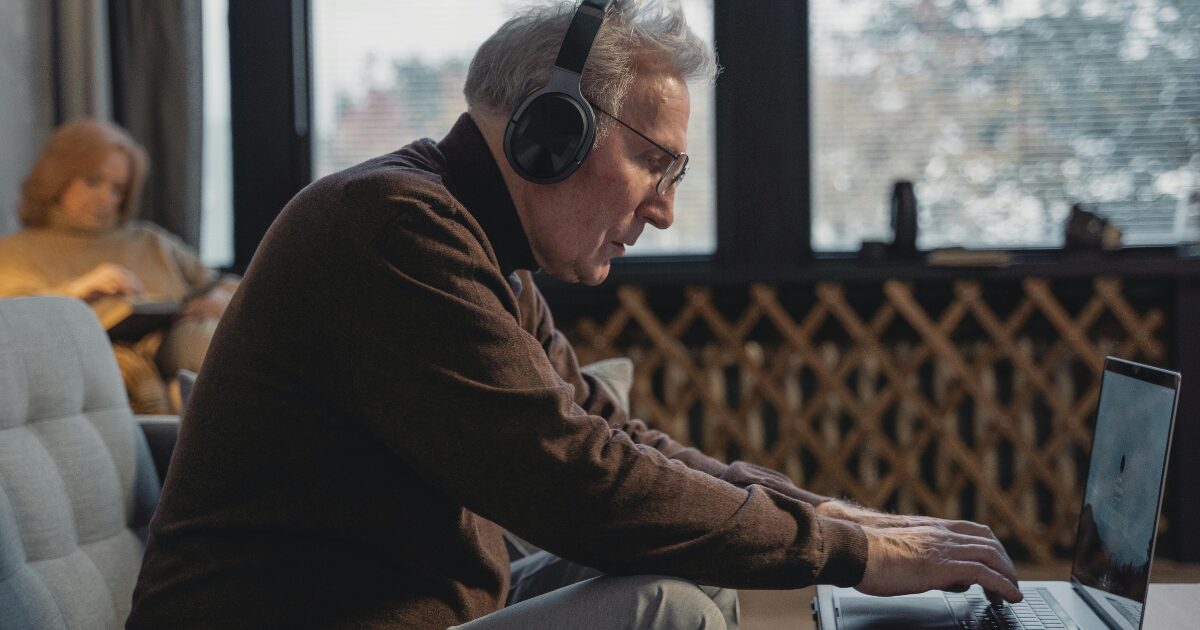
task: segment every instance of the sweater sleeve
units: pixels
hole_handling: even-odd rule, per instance
[[[693,469],[701,471],[743,488],[755,484],[766,487],[814,506],[831,498],[799,488],[784,474],[755,464],[739,461],[726,464],[705,454],[697,449],[680,444],[664,432],[650,428],[644,421],[631,417],[604,387],[597,386],[592,377],[581,371],[573,348],[568,340],[556,327],[548,304],[534,282],[531,274],[520,272],[523,289],[518,297],[521,326],[536,338],[559,376],[575,388],[575,402],[588,412],[605,418],[611,427],[624,431],[635,443],[648,445]]]
[[[39,275],[14,267],[7,267],[0,260],[0,298],[42,294],[51,292],[51,288]]]
[[[216,280],[217,276],[213,271],[204,266],[195,250],[185,243],[179,237],[156,225],[150,224],[145,224],[152,232],[167,252],[171,261],[182,275],[186,282],[189,292],[200,289]]]
[[[37,272],[25,254],[25,249],[19,245],[20,233],[0,240],[0,297],[10,297],[52,293],[54,288],[41,273]]]
[[[659,574],[680,576],[713,585],[747,588],[793,588],[815,583],[854,585],[862,578],[866,557],[866,538],[859,526],[818,515],[809,504],[758,484],[741,488],[672,459],[578,407],[573,387],[559,377],[538,340],[519,326],[517,307],[503,278],[466,225],[445,218],[445,210],[412,207],[379,232],[355,273],[349,337],[354,404],[365,429],[434,487],[454,498],[468,509],[561,556],[613,574]]]

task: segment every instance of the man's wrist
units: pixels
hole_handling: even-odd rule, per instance
[[[834,518],[819,518],[817,522],[821,532],[824,560],[822,565],[813,578],[816,583],[847,587],[856,586],[862,579],[866,570],[869,543],[865,530],[862,526]]]
[[[816,511],[823,516],[859,524],[864,526],[884,528],[917,526],[922,524],[920,517],[912,517],[882,512],[861,506],[851,501],[835,499],[816,506]]]
[[[823,516],[836,519],[857,522],[858,517],[866,512],[860,508],[853,504],[839,499],[831,499],[821,503],[816,506],[816,511]]]

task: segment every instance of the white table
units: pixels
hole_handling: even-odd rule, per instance
[[[1151,584],[1146,605],[1146,619],[1142,627],[1146,630],[1181,630],[1200,627],[1200,584],[1196,583],[1186,584]]]

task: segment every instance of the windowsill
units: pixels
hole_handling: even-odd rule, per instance
[[[609,278],[602,287],[612,287],[625,284],[648,285],[728,285],[755,282],[778,283],[809,283],[827,281],[852,282],[877,282],[888,279],[908,281],[950,281],[958,279],[1013,280],[1029,276],[1056,278],[1080,278],[1109,275],[1131,278],[1200,277],[1200,256],[1180,256],[1175,247],[1131,247],[1120,250],[1092,254],[1068,253],[1058,249],[1010,250],[1011,262],[1004,266],[932,266],[920,260],[859,261],[854,253],[818,253],[813,259],[784,266],[721,266],[719,256],[641,257],[620,259],[614,262]],[[561,283],[543,275],[538,278],[539,285],[557,293],[588,289]]]

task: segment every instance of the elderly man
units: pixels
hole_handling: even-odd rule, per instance
[[[527,628],[732,627],[738,621],[735,588],[792,588],[817,583],[854,585],[871,594],[897,594],[980,583],[998,598],[1020,599],[1012,564],[988,528],[971,523],[878,514],[800,490],[778,473],[742,463],[720,463],[625,415],[607,391],[582,373],[528,272],[535,269],[570,282],[599,283],[647,225],[666,230],[673,221],[673,194],[684,172],[689,80],[710,80],[716,72],[712,54],[687,27],[676,3],[585,1],[580,7],[558,4],[530,11],[509,21],[476,52],[465,87],[469,108],[440,143],[424,140],[314,183],[287,205],[259,249],[211,348],[188,412],[151,533],[128,627],[284,627]],[[509,564],[504,528],[548,551]],[[526,101],[548,85],[551,104]]]

